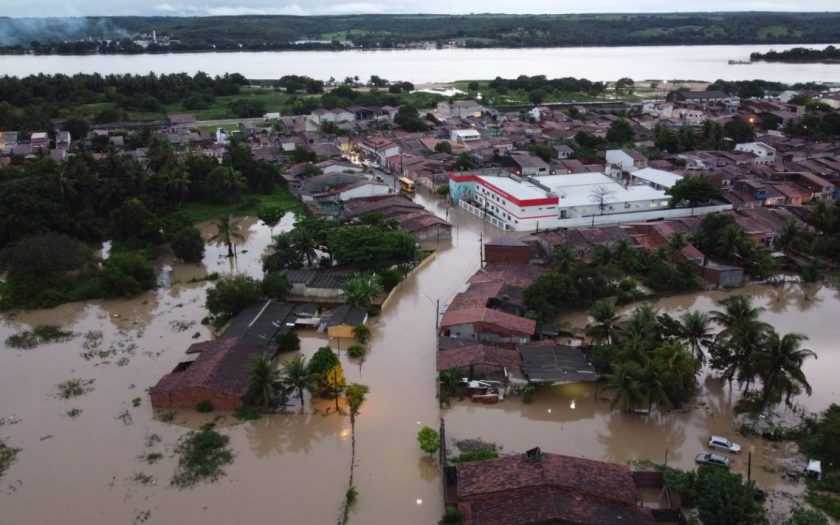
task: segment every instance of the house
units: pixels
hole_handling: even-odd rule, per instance
[[[312,111],[307,118],[308,121],[317,126],[327,123],[334,123],[349,122],[355,120],[355,114],[352,112],[342,108],[335,108],[333,109],[317,109]]]
[[[523,454],[488,460],[464,463],[444,468],[444,500],[446,506],[456,506],[463,516],[463,525],[524,525],[551,524],[600,525],[608,524],[639,525],[651,525],[655,522],[653,512],[644,506],[642,497],[633,475],[628,466],[556,454],[543,453],[538,447]]]
[[[445,336],[466,339],[472,339],[483,342],[492,343],[508,343],[521,344],[527,342],[535,332],[536,322],[532,320],[484,307],[476,307],[446,312],[441,319],[440,326]]]
[[[291,330],[294,307],[290,304],[269,301],[246,309],[234,318],[218,339],[193,344],[188,349],[185,356],[170,373],[166,374],[149,390],[152,406],[156,408],[166,408],[195,409],[200,402],[209,401],[216,410],[237,410],[243,406],[247,387],[246,367],[251,357],[262,354],[272,359],[276,356],[277,347],[274,343],[276,336]]]
[[[436,356],[438,372],[449,371],[454,371],[461,377],[486,380],[505,379],[511,374],[520,376],[521,357],[518,351],[480,344],[472,344],[438,351]]]
[[[71,134],[67,131],[60,131],[56,133],[56,149],[64,150],[69,149],[71,142]]]
[[[170,128],[175,129],[188,129],[196,126],[197,122],[197,117],[193,114],[175,114],[171,115],[167,115],[167,121]]]
[[[510,158],[516,168],[517,174],[525,177],[546,175],[550,174],[549,165],[540,158],[532,153],[524,151],[514,151],[509,154]]]
[[[607,150],[606,155],[606,159],[607,165],[617,166],[621,172],[625,172],[632,173],[636,171],[647,167],[648,161],[646,157],[634,149],[618,149],[614,150]]]
[[[526,344],[519,347],[522,358],[521,370],[530,383],[542,383],[554,385],[572,383],[597,381],[599,377],[594,368],[579,348],[563,345],[558,345],[551,341],[539,341]]]
[[[341,296],[343,286],[348,277],[336,275],[317,270],[296,270],[288,269],[281,272],[289,279],[292,286],[291,294],[296,298],[304,298],[318,301],[329,300],[339,301]]]
[[[386,165],[388,157],[398,156],[401,150],[399,145],[384,137],[379,136],[377,137],[369,137],[359,142],[358,147],[368,158],[375,159],[382,166]]]
[[[632,184],[643,184],[662,191],[668,190],[683,178],[682,176],[669,172],[652,168],[644,168],[631,173],[630,177]]]
[[[437,113],[444,119],[454,117],[480,117],[487,109],[473,100],[457,100],[452,102],[444,101],[437,104],[436,109]]]
[[[562,145],[556,146],[553,148],[553,152],[556,159],[563,160],[571,158],[574,154],[574,150],[569,146],[564,144]]]
[[[743,268],[717,263],[706,259],[700,269],[700,275],[711,284],[719,288],[730,288],[742,286],[744,281],[744,272]]]
[[[754,162],[757,164],[772,164],[776,162],[776,149],[762,142],[752,142],[750,143],[746,143],[736,144],[734,148],[735,150],[754,154],[756,158]]]
[[[520,240],[503,237],[489,241],[484,244],[484,261],[489,264],[498,263],[515,263],[528,264],[531,259],[532,249],[530,245]]]
[[[342,338],[354,338],[353,329],[366,324],[368,317],[367,309],[360,307],[347,304],[343,304],[338,307],[329,318],[326,323],[327,333],[329,337]]]
[[[476,129],[455,129],[450,132],[450,140],[456,143],[466,145],[470,143],[481,142],[481,135]]]
[[[30,137],[30,145],[33,150],[37,149],[46,148],[49,144],[49,138],[47,132],[33,132]]]
[[[471,283],[466,291],[456,294],[448,307],[448,311],[486,307],[513,315],[522,316],[527,312],[527,306],[524,296],[524,288],[499,280]]]
[[[724,103],[732,97],[723,91],[711,90],[713,91],[673,91],[669,93],[666,98],[669,102],[698,103]]]

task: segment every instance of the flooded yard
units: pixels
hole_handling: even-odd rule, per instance
[[[180,412],[173,416],[152,411],[146,390],[179,361],[189,344],[212,337],[202,323],[207,282],[188,282],[212,272],[262,275],[260,258],[272,234],[253,217],[240,222],[247,237],[233,266],[222,248],[209,245],[202,265],[185,265],[163,258],[164,286],[132,300],[98,301],[21,314],[1,320],[0,339],[37,324],[56,324],[77,334],[71,341],[44,345],[30,350],[3,349],[0,353],[1,418],[15,417],[17,422],[0,425],[0,437],[22,450],[0,484],[0,506],[3,523],[231,523],[258,516],[285,523],[331,524],[338,518],[350,468],[350,418],[332,412],[333,401],[307,399],[303,415],[296,404],[289,412],[242,423],[228,414]],[[328,340],[324,334],[301,333],[303,354],[310,355],[325,343],[340,349],[346,380],[371,387],[357,420],[355,484],[360,494],[349,521],[366,524],[434,524],[441,516],[442,494],[437,465],[419,450],[415,436],[422,425],[437,427],[444,416],[449,438],[478,438],[499,443],[505,452],[520,452],[537,445],[547,451],[619,462],[646,458],[690,469],[710,433],[723,434],[755,448],[752,473],[763,487],[799,492],[802,487],[784,484],[775,468],[791,451],[781,445],[738,437],[734,432],[732,406],[738,395],[703,371],[700,394],[687,410],[641,416],[611,411],[605,394],[588,385],[568,385],[537,392],[534,404],[524,405],[517,397],[492,406],[455,401],[450,409],[440,410],[435,397],[436,300],[444,307],[480,264],[480,239],[500,233],[455,210],[447,216],[455,226],[451,240],[441,241],[435,256],[402,283],[379,315],[371,320],[372,338],[364,361],[346,357],[347,340]],[[806,346],[820,356],[805,365],[815,395],[796,399],[806,410],[821,410],[836,398],[840,323],[831,322],[840,311],[840,294],[830,287],[752,287],[736,292],[752,294],[767,310],[763,317],[780,332],[799,331],[811,337]],[[181,435],[209,421],[217,421],[221,432],[230,437],[235,458],[220,481],[181,491],[168,486],[176,463],[171,449]],[[710,293],[661,299],[654,306],[675,316],[689,309],[709,310],[727,293]],[[93,379],[92,392],[66,401],[57,396],[56,385],[71,378]],[[415,198],[440,215],[447,215],[445,203],[419,193]],[[734,460],[734,471],[746,472],[747,451]],[[273,233],[292,228],[294,217],[288,214]],[[164,456],[152,465],[139,457],[158,452]],[[567,319],[581,327],[586,317],[577,314]],[[201,230],[207,240],[216,230],[209,224]],[[74,418],[67,414],[74,408],[81,410]]]

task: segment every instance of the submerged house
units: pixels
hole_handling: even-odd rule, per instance
[[[654,512],[646,507],[633,474],[628,466],[556,454],[542,453],[538,447],[523,454],[444,467],[444,497],[446,506],[456,506],[463,516],[463,525],[524,525],[551,524],[600,525],[604,524],[651,525],[655,522]]]
[[[277,352],[276,337],[291,330],[295,322],[294,305],[268,301],[247,309],[234,318],[218,339],[193,344],[188,349],[185,356],[170,373],[164,375],[150,391],[151,402],[154,408],[195,409],[200,402],[209,401],[216,410],[237,410],[243,406],[247,387],[246,368],[252,356],[264,354],[273,360]]]
[[[536,328],[536,321],[484,307],[476,307],[457,310],[448,310],[441,319],[440,326],[445,336],[465,339],[469,339],[492,344],[522,344],[528,342],[535,332]]]
[[[355,327],[365,325],[368,318],[367,310],[361,307],[343,304],[337,308],[326,322],[326,329],[329,337],[346,338],[354,338],[353,330]]]

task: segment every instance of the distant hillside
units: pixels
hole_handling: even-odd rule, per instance
[[[452,42],[469,47],[529,47],[670,45],[840,43],[840,13],[789,13],[745,12],[739,13],[534,15],[409,15],[291,16],[181,17],[126,17],[23,19],[0,18],[0,45],[6,46],[6,52],[20,52],[38,41],[39,52],[148,52],[169,51],[282,49],[295,45],[314,47],[342,48],[345,42],[362,47],[396,47],[423,42],[446,45]],[[98,48],[89,40],[124,39],[153,31],[161,39],[171,39],[168,47],[153,45],[147,48],[133,48],[125,39],[126,47]],[[89,45],[62,46],[59,42],[87,39]]]

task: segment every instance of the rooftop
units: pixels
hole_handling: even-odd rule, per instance
[[[557,384],[596,381],[599,377],[580,349],[574,347],[557,345],[549,341],[541,341],[520,346],[520,352],[522,356],[522,370],[532,383],[548,383]]]
[[[670,188],[684,178],[680,175],[653,168],[645,168],[633,172],[632,176],[634,177],[663,187]]]
[[[474,365],[485,364],[518,372],[520,368],[521,358],[519,353],[513,350],[479,344],[474,344],[467,346],[443,350],[437,352],[437,370],[442,371],[460,368],[466,368]]]
[[[447,311],[443,316],[439,325],[443,328],[466,324],[476,324],[493,325],[509,333],[526,336],[534,334],[536,326],[536,322],[532,320],[483,307],[475,307],[452,311]]]

